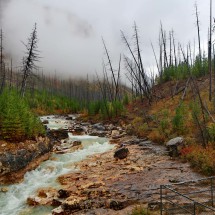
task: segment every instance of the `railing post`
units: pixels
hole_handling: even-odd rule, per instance
[[[163,187],[164,186],[160,185],[160,215],[164,214],[163,213],[163,199],[162,194],[163,196],[162,192],[162,189]]]
[[[211,203],[212,207],[214,207],[213,194],[213,179],[215,179],[211,177],[211,195],[212,205]]]
[[[197,202],[193,201],[193,215],[196,215],[196,203]]]

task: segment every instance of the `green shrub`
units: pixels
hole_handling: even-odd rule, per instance
[[[207,128],[209,139],[210,142],[215,143],[215,123],[211,123],[213,124],[210,124]]]
[[[126,95],[123,97],[123,105],[128,105],[129,103],[129,99],[128,94],[124,94]]]
[[[94,115],[98,114],[101,108],[101,101],[92,101],[94,102],[90,102],[87,106],[88,111],[88,115]]]
[[[5,140],[18,141],[20,141],[26,138],[32,138],[40,134],[44,134],[44,128],[40,121],[39,120],[31,111],[26,101],[20,97],[18,93],[12,90],[10,91],[6,89],[0,96],[0,137]]]
[[[186,115],[185,107],[182,103],[180,106],[176,108],[175,115],[172,120],[173,128],[179,135],[184,133],[185,131],[185,123],[184,123]]]

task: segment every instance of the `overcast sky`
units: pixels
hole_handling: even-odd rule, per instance
[[[158,37],[160,21],[162,21],[164,28],[169,31],[173,28],[177,42],[180,42],[185,45],[189,42],[197,41],[197,34],[195,22],[194,4],[195,0],[0,0],[0,24],[4,32],[4,46],[7,56],[12,57],[16,66],[21,65],[21,60],[24,53],[25,49],[21,41],[26,42],[31,32],[35,21],[38,26],[38,48],[40,52],[41,59],[38,65],[47,73],[53,73],[56,71],[60,76],[63,74],[67,76],[94,74],[95,70],[100,71],[102,67],[102,60],[105,56],[102,44],[101,37],[104,38],[114,64],[118,62],[120,53],[124,53],[126,49],[121,40],[120,30],[123,30],[129,38],[132,36],[132,26],[135,20],[138,26],[141,39],[142,54],[145,67],[149,68],[155,65],[153,54],[150,44],[151,40],[155,47],[158,47]],[[201,26],[201,39],[206,45],[209,14],[209,0],[199,0],[197,1]]]

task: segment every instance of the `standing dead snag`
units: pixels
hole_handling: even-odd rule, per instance
[[[1,81],[0,92],[1,94],[5,85],[6,74],[4,61],[3,58],[3,32],[1,28],[0,35],[0,73]]]
[[[140,48],[138,32],[138,30],[135,22],[134,27],[134,35],[135,47],[135,51],[132,50],[132,48],[122,30],[121,32],[122,38],[132,57],[132,61],[128,60],[130,59],[126,57],[124,58],[126,63],[126,68],[128,68],[128,71],[132,79],[136,82],[135,85],[137,85],[141,94],[141,98],[144,95],[147,99],[150,105],[152,100],[152,95],[150,83],[149,78],[146,74],[143,64]],[[134,68],[133,66],[132,64],[134,64]]]
[[[20,93],[23,98],[24,96],[28,77],[31,75],[32,71],[32,69],[34,69],[36,68],[35,63],[35,61],[38,61],[37,44],[38,41],[37,36],[37,27],[36,22],[32,33],[31,34],[27,44],[23,44],[26,46],[27,52],[26,50],[26,55],[23,60],[23,68],[22,70],[23,76],[22,80]]]
[[[199,20],[199,16],[197,4],[195,4],[195,8],[196,20],[197,29],[198,37],[198,41],[199,55],[200,65],[202,69],[202,61],[201,46],[200,33]]]
[[[209,89],[209,101],[213,100],[212,99],[212,0],[210,0],[210,21],[209,34],[208,49],[208,67],[210,76]]]
[[[112,99],[115,101],[119,98],[119,88],[120,78],[121,62],[121,53],[120,55],[119,66],[117,71],[117,75],[115,75],[114,71],[110,57],[109,53],[106,46],[104,39],[102,38],[103,45],[105,50],[105,54],[106,54],[108,60],[109,70],[111,71],[112,85],[113,93],[111,93],[113,97]],[[109,82],[108,79],[107,72],[105,67],[105,63],[104,66],[104,70],[106,74],[107,75],[105,75],[108,82]]]

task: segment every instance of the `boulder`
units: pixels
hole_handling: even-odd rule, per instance
[[[62,201],[56,198],[55,197],[52,201],[51,206],[56,207],[60,206],[62,203]],[[61,209],[62,209],[62,208],[61,207]]]
[[[124,200],[116,200],[110,199],[108,204],[106,204],[107,207],[108,205],[110,209],[117,210],[121,210],[128,206],[128,201]]]
[[[127,134],[125,132],[121,132],[118,130],[112,130],[111,135],[112,139],[117,139],[121,138]]]
[[[73,142],[72,144],[73,148],[75,146],[79,146],[83,143],[82,142],[77,140]]]
[[[41,123],[45,124],[49,124],[49,121],[47,120],[45,120]]]
[[[63,208],[60,206],[58,207],[53,210],[52,211],[52,215],[65,215]]]
[[[59,140],[66,139],[69,137],[68,132],[62,129],[57,129],[59,130],[52,130],[48,131],[47,136],[51,138],[51,139],[55,139]]]
[[[174,157],[176,157],[180,155],[180,151],[184,146],[184,138],[182,137],[178,137],[174,138],[170,140],[166,143],[167,150],[169,151],[169,156]]]
[[[119,134],[121,133],[117,130],[112,130],[111,135],[113,137],[121,135]]]
[[[66,198],[70,196],[70,193],[66,190],[61,189],[59,190],[58,191],[58,198]]]
[[[86,129],[85,128],[80,126],[76,126],[75,128],[74,126],[73,133],[73,134],[78,135],[84,135],[86,133]]]
[[[98,124],[94,124],[92,127],[97,130],[101,131],[105,131],[106,130],[104,126],[100,123],[96,123]]]
[[[117,149],[114,154],[114,158],[119,159],[123,159],[127,157],[129,152],[128,148],[123,147],[118,149]]]
[[[72,121],[73,119],[73,117],[66,117],[65,120]]]

